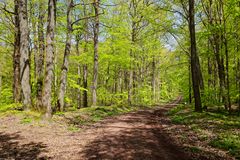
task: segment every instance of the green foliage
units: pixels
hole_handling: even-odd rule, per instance
[[[168,115],[172,116],[173,115],[174,115],[179,112],[186,108],[186,106],[181,104],[179,105],[178,106],[171,109],[168,113]]]
[[[73,125],[70,125],[70,127],[69,125],[67,129],[72,132],[76,132],[80,131],[80,128],[77,127]]]
[[[184,118],[180,116],[177,115],[172,118],[172,122],[178,124],[183,124],[184,122]]]
[[[202,150],[197,147],[194,146],[189,148],[192,153],[196,153],[201,152],[201,151]]]
[[[5,104],[0,106],[0,113],[4,113],[9,111],[13,111],[19,109],[21,109],[21,104],[17,103],[12,103],[14,104]]]
[[[240,134],[236,133],[237,134],[233,134],[230,132],[231,133],[227,132],[225,132],[220,134],[219,134],[217,138],[211,141],[210,144],[211,145],[214,147],[220,148],[221,149],[228,150],[231,155],[236,156],[237,160],[238,159],[240,158],[240,138],[239,140]]]
[[[172,122],[176,124],[183,124],[191,127],[192,129],[199,138],[204,141],[206,140],[210,140],[210,145],[217,148],[223,149],[229,151],[229,153],[237,158],[239,158],[240,154],[240,143],[239,134],[236,130],[240,129],[240,117],[238,116],[229,115],[224,109],[220,111],[219,107],[214,107],[211,112],[207,112],[199,113],[194,112],[192,107],[188,106],[180,105],[175,108],[171,109],[168,113],[171,117]],[[210,135],[205,133],[210,133],[208,132],[212,133]],[[213,139],[212,138],[212,137],[217,137]]]
[[[27,124],[32,123],[33,119],[29,117],[24,117],[21,121],[20,123],[23,124]]]
[[[0,104],[8,104],[12,103],[12,98],[13,100],[12,96],[13,97],[12,93],[12,89],[10,88],[3,88],[1,91],[0,96],[1,94],[0,99]]]
[[[97,122],[107,117],[126,113],[140,109],[140,107],[121,106],[117,106],[115,105],[113,106],[98,106],[94,107],[82,108],[79,110],[66,112],[62,113],[63,112],[58,112],[54,115],[53,119],[57,119],[56,120],[61,117],[65,118],[68,122],[70,129],[71,127],[75,128],[79,128],[79,126],[85,125]]]

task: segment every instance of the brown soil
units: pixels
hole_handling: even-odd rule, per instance
[[[0,159],[25,159],[23,160],[41,159],[72,160],[77,159],[81,160],[88,159],[102,159],[157,160],[178,160],[199,159],[197,155],[190,153],[182,146],[174,136],[176,133],[169,134],[166,128],[170,123],[165,114],[168,109],[175,105],[175,103],[159,107],[159,109],[151,110],[144,110],[109,118],[106,119],[89,127],[83,127],[80,131],[76,132],[69,131],[65,125],[54,122],[45,122],[30,124],[21,124],[19,119],[15,117],[8,117],[0,119]],[[221,159],[223,158],[216,155],[208,157],[209,153],[205,155],[201,153],[200,159]]]

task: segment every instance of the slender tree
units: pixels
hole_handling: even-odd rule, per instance
[[[94,22],[94,26],[93,30],[94,34],[94,62],[93,71],[92,94],[92,106],[96,106],[97,104],[97,92],[98,76],[98,60],[99,56],[98,51],[99,39],[98,41],[99,35],[99,10],[100,0],[94,0],[94,3],[93,3],[95,15]]]
[[[194,94],[195,104],[195,111],[200,112],[202,111],[201,96],[200,92],[200,88],[199,75],[197,75],[201,72],[200,70],[200,66],[196,64],[199,60],[198,54],[197,53],[195,29],[195,8],[194,10],[195,6],[194,0],[189,0],[189,29],[190,33],[191,51],[191,65],[192,81]]]
[[[82,105],[81,94],[81,89],[79,88],[77,88],[77,108],[80,109]],[[77,34],[75,38],[76,42],[76,47],[75,45],[76,49],[76,53],[78,57],[79,55],[79,58],[81,54],[80,53],[79,47],[80,39],[81,35],[79,34]],[[77,82],[78,86],[81,86],[81,66],[78,62],[78,65],[77,69],[78,77]]]
[[[71,50],[71,46],[72,30],[73,32],[72,25],[72,16],[71,14],[73,6],[73,0],[68,0],[67,15],[67,31],[65,47],[64,56],[62,67],[61,79],[60,80],[60,85],[58,99],[58,103],[57,101],[58,106],[60,109],[60,111],[63,111],[64,109],[64,100],[67,84],[67,77],[69,65],[69,57]]]
[[[83,85],[82,83],[84,89],[82,98],[83,100],[83,107],[88,107],[88,91],[86,90],[88,87],[88,64],[83,64],[83,71],[82,75],[83,83],[82,81]],[[84,22],[84,26],[83,24],[85,32],[83,33],[84,35],[84,40],[85,44],[84,45],[83,52],[86,53],[88,52],[88,44],[89,34],[88,19],[85,19]],[[85,18],[87,15],[87,5],[85,4],[83,8],[83,13]]]

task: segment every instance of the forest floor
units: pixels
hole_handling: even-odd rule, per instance
[[[194,145],[199,145],[197,137],[189,131],[189,127],[186,126],[173,124],[167,114],[169,110],[176,106],[178,101],[175,102],[152,109],[146,109],[111,117],[105,118],[96,123],[92,124],[78,126],[74,125],[70,125],[68,121],[59,118],[51,122],[41,121],[31,121],[28,119],[22,119],[17,116],[7,116],[0,118],[0,159],[25,159],[23,160],[41,159],[72,160],[77,159],[81,160],[88,159],[131,159],[142,160],[184,160],[197,159],[201,160],[228,159],[234,159],[221,150],[216,150],[203,146],[195,152]],[[187,140],[183,142],[179,135],[184,133],[188,135]]]

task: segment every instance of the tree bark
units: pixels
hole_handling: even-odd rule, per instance
[[[130,66],[129,77],[128,92],[128,105],[132,105],[132,101],[133,101],[132,99],[134,87],[134,63],[131,59],[130,61]],[[136,44],[135,43],[136,29],[136,24],[133,19],[132,25],[131,40],[132,45]],[[134,58],[134,54],[132,48],[130,51],[130,58]],[[136,10],[136,8],[133,9]]]
[[[83,67],[83,85],[84,89],[87,89],[88,87],[88,68],[87,64],[84,64]],[[83,93],[83,107],[88,107],[88,94],[86,90],[84,90]]]
[[[83,64],[83,86],[85,90],[83,92],[83,107],[88,107],[88,90],[87,92],[88,84],[88,66],[87,64]],[[85,44],[84,47],[84,51],[82,52],[87,53],[88,51],[88,45],[87,47],[89,37],[88,36],[88,19],[85,19],[84,22],[84,30],[85,28],[84,37]],[[84,16],[87,16],[86,9],[87,9],[86,6],[85,4],[83,10]]]
[[[93,83],[92,90],[92,106],[96,106],[97,104],[97,92],[98,76],[98,57],[99,59],[98,51],[99,39],[98,41],[99,33],[99,4],[100,4],[99,0],[94,0],[94,5],[93,3],[95,14],[94,27],[93,31],[94,29],[94,58],[93,75],[93,81],[92,85]]]
[[[77,91],[77,108],[80,109],[82,105],[81,94],[81,89],[78,88]],[[77,83],[80,87],[81,85],[81,66],[79,63],[77,68],[78,76]],[[77,56],[80,56],[79,44],[80,40],[80,35],[77,35],[76,38],[76,50]]]
[[[1,95],[2,87],[2,76],[0,72],[0,93]],[[1,96],[0,95],[0,97],[1,97]]]
[[[227,91],[226,96],[226,100],[225,105],[228,110],[231,111],[231,105],[230,90],[229,72],[229,54],[228,43],[226,27],[227,27],[226,24],[226,19],[224,17],[224,13],[225,15],[224,10],[223,2],[222,0],[220,1],[221,3],[223,22],[223,29],[224,27],[223,33],[224,31],[223,36],[223,41],[225,49],[226,65],[226,79],[225,83],[226,93]]]
[[[195,27],[195,18],[194,0],[189,0],[189,26],[191,45],[191,64],[192,80],[193,88],[195,103],[195,111],[200,112],[202,111],[201,97],[200,92],[200,87],[199,76],[196,74],[199,74],[201,72],[199,64],[198,66],[197,63],[198,61],[199,63],[199,58],[197,52],[196,42]]]
[[[42,100],[43,108],[46,118],[51,118],[52,114],[51,98],[52,96],[52,87],[54,72],[54,41],[56,14],[56,0],[49,0],[48,5],[48,22],[46,40],[47,44],[46,49],[46,58],[45,77],[43,91],[43,95]]]
[[[152,65],[152,100],[155,104],[156,100],[155,102],[156,98],[156,67],[155,56],[153,56]]]
[[[64,57],[63,62],[61,76],[60,81],[60,85],[58,99],[57,105],[58,103],[58,109],[59,107],[60,111],[64,111],[64,99],[67,86],[67,77],[69,66],[69,56],[71,51],[71,47],[72,29],[72,18],[71,14],[73,6],[73,0],[68,0],[67,18],[67,29],[66,42],[65,46]]]
[[[240,112],[240,59],[238,58],[237,66],[238,72],[237,80],[238,82],[238,102],[239,114]]]
[[[191,76],[192,78],[191,69],[191,60],[189,60],[189,64],[188,69],[189,75],[188,79],[189,83],[188,93],[189,97],[189,104],[192,104],[192,80]]]
[[[36,71],[37,85],[36,102],[36,108],[37,106],[38,110],[41,110],[42,102],[43,85],[44,73],[44,63],[45,47],[44,30],[44,14],[45,16],[44,9],[44,5],[45,5],[44,1],[40,1],[39,4],[38,28],[38,43],[39,53],[37,53]]]
[[[17,103],[21,101],[21,88],[20,71],[20,32],[19,15],[19,0],[14,0],[15,8],[14,10],[15,14],[15,19],[14,26],[15,30],[14,35],[14,45],[13,62],[13,73],[14,71],[13,80],[13,99],[15,103]]]
[[[30,61],[29,44],[29,34],[28,23],[27,4],[27,0],[19,0],[19,14],[20,38],[20,71],[21,87],[23,95],[23,101],[24,109],[26,110],[30,108],[31,104],[31,94],[30,75]]]

